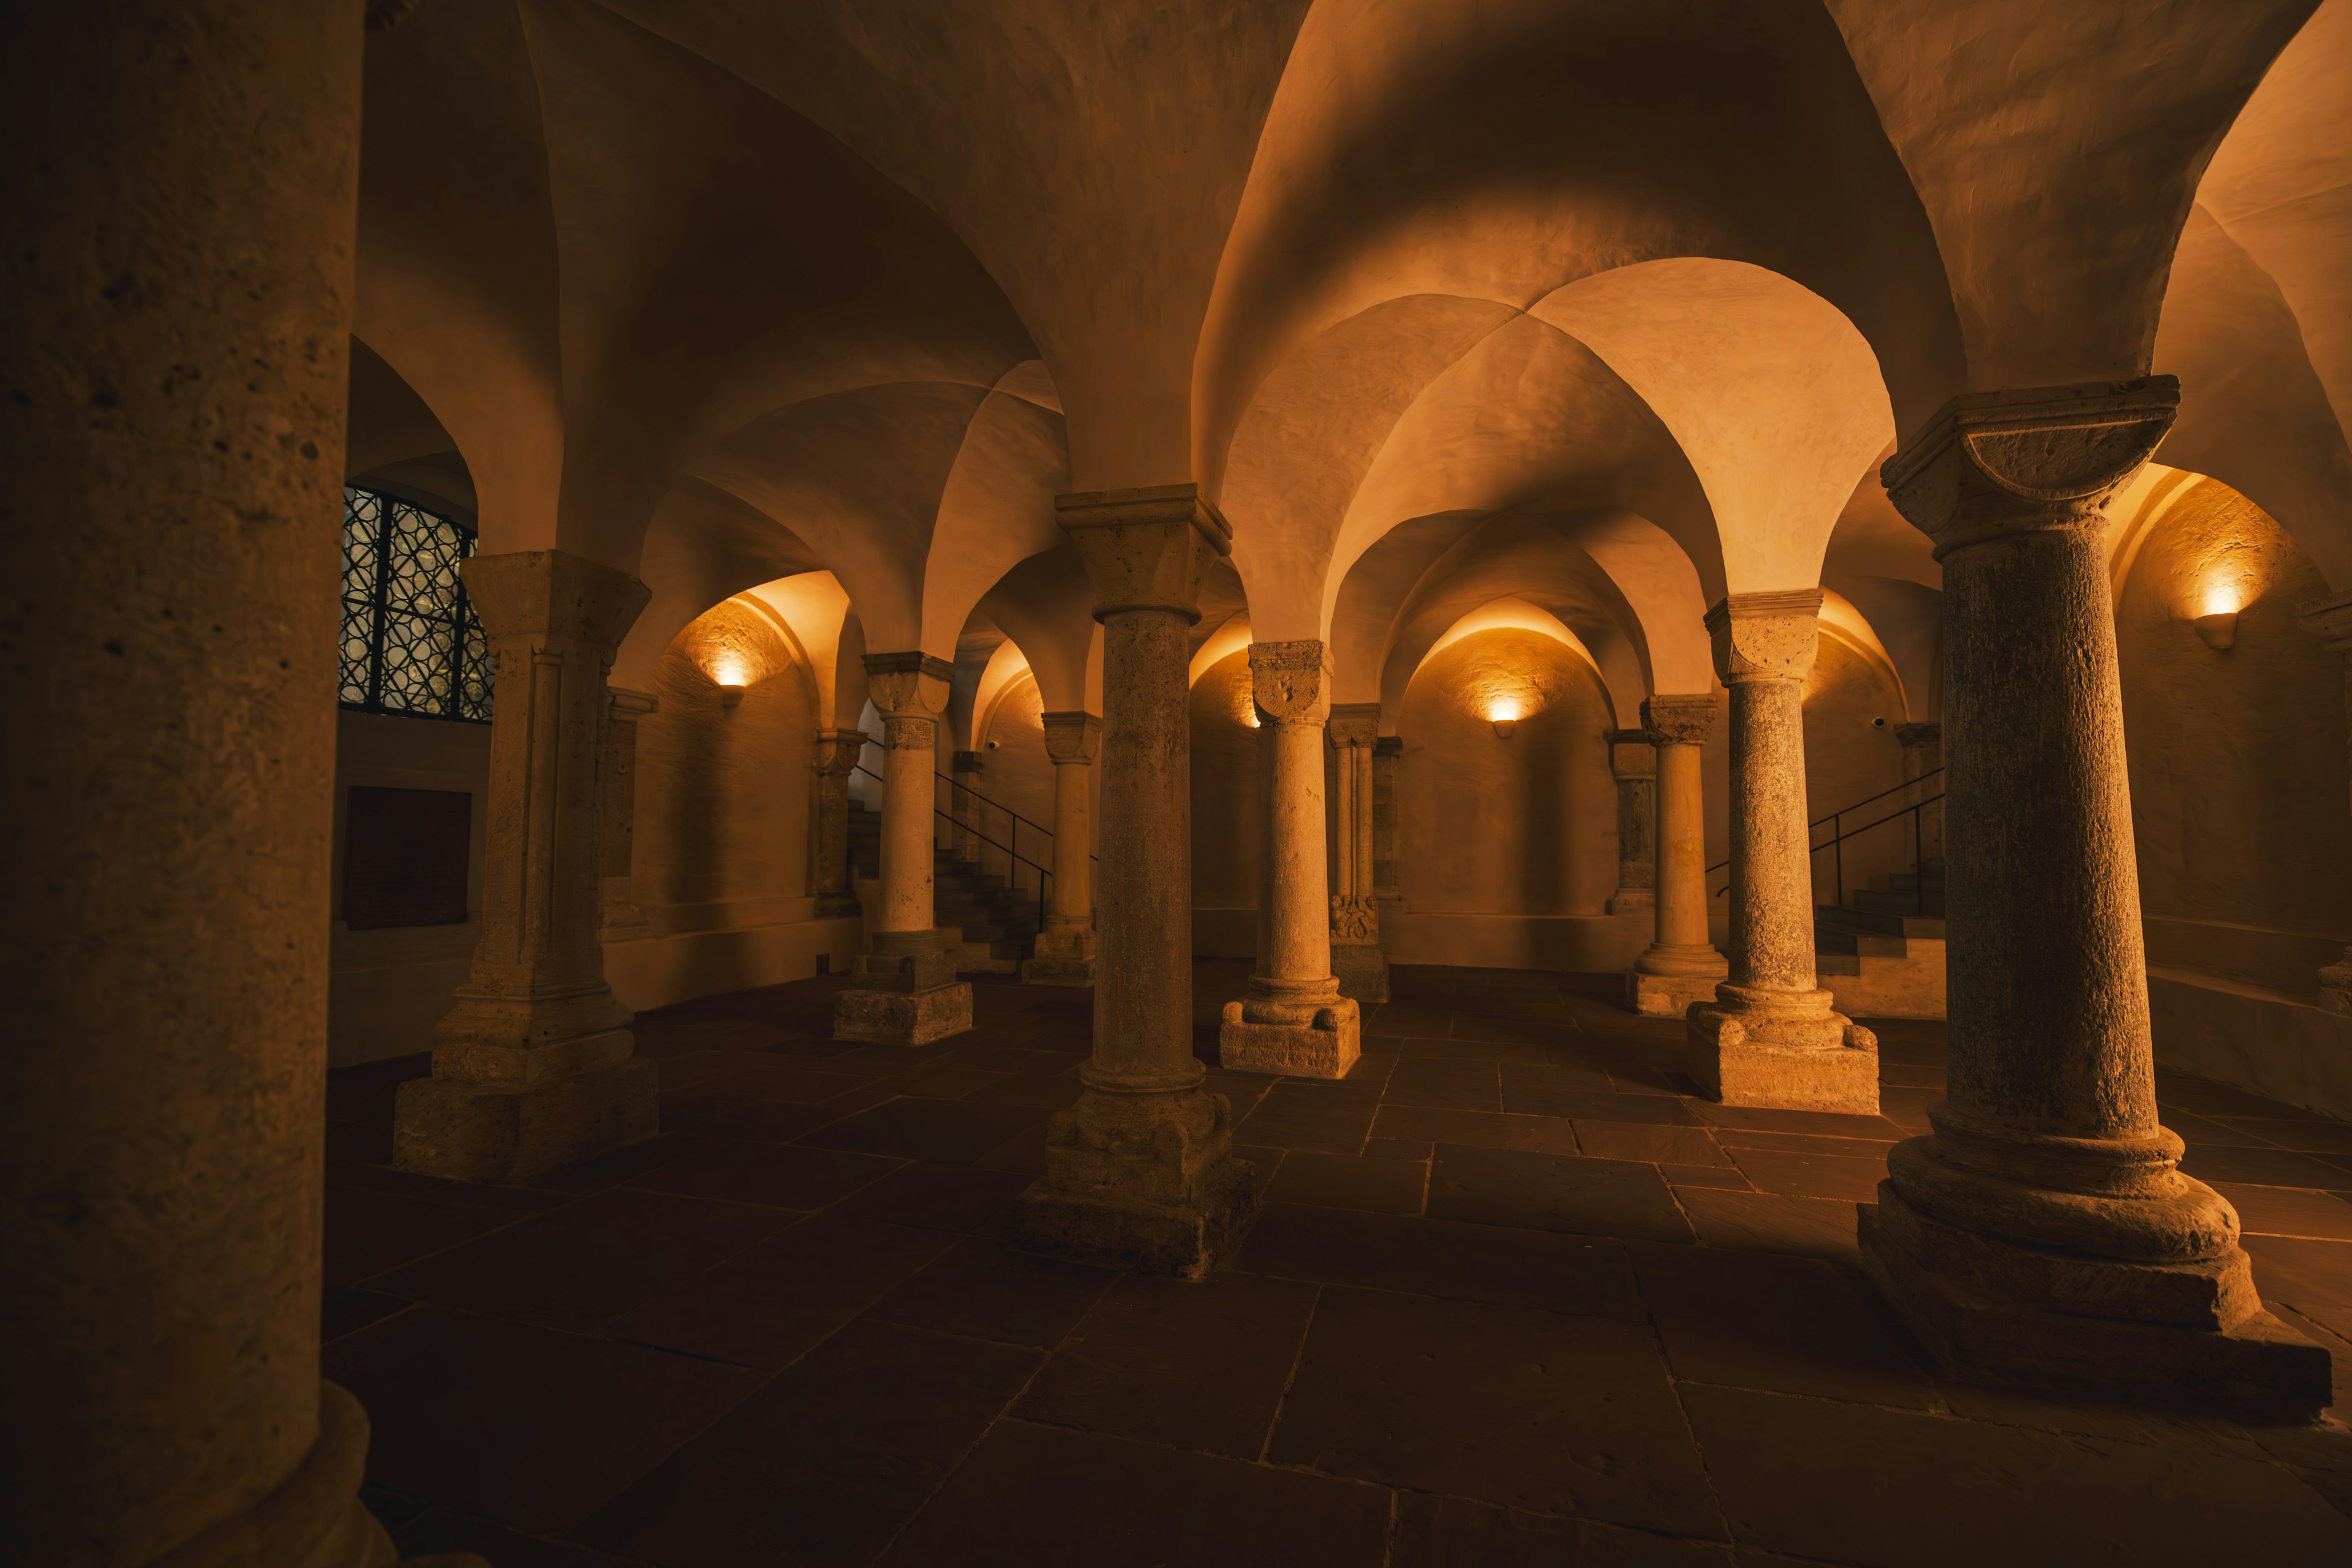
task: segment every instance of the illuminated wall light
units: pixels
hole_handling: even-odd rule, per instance
[[[2242,606],[2242,596],[2238,584],[2229,581],[2217,579],[2205,586],[2198,613],[2192,619],[2192,625],[2198,636],[2209,648],[2218,652],[2233,647],[2239,612]]]
[[[1517,721],[1522,715],[1522,704],[1507,699],[1497,699],[1487,703],[1486,716],[1491,720],[1497,738],[1507,738],[1512,732]]]
[[[722,706],[730,710],[739,705],[751,675],[748,662],[731,650],[724,650],[715,657],[709,668],[709,674],[719,690]]]

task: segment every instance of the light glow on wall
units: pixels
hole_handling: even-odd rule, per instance
[[[751,683],[753,673],[749,660],[737,650],[723,647],[714,652],[705,669],[714,683],[723,688],[743,688]]]

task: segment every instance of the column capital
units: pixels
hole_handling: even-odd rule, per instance
[[[824,775],[845,777],[856,769],[863,748],[871,739],[861,731],[821,731],[817,732],[812,753],[812,771]]]
[[[1374,743],[1374,754],[1376,758],[1386,758],[1392,759],[1401,755],[1403,746],[1402,735],[1381,736]]]
[[[1643,732],[1654,746],[1676,745],[1702,746],[1711,734],[1718,708],[1712,694],[1664,694],[1644,700],[1640,708]]]
[[[1906,748],[1940,745],[1942,739],[1940,721],[1899,722],[1894,728],[1898,743]]]
[[[489,638],[500,640],[541,637],[587,644],[609,651],[615,649],[650,598],[650,591],[632,574],[568,552],[551,550],[473,556],[460,567],[467,595]]]
[[[611,711],[614,718],[623,721],[634,721],[658,710],[658,700],[656,694],[607,685],[607,690]]]
[[[1620,781],[1654,779],[1655,775],[1656,758],[1649,732],[1643,729],[1617,729],[1602,732],[1610,747],[1612,777]]]
[[[1048,759],[1056,764],[1093,765],[1099,752],[1103,724],[1099,716],[1082,710],[1045,712],[1041,715]]]
[[[950,662],[917,650],[864,654],[863,664],[868,677],[868,693],[877,710],[887,718],[932,720],[947,710],[954,668]]]
[[[1376,745],[1381,714],[1380,704],[1374,703],[1332,704],[1327,722],[1327,733],[1333,748],[1369,747]]]
[[[1317,638],[1269,643],[1253,642],[1247,651],[1253,679],[1253,697],[1262,721],[1321,725],[1329,714],[1330,668],[1328,645]]]
[[[1816,588],[1731,594],[1706,611],[1705,625],[1709,631],[1717,675],[1727,686],[1761,679],[1801,679],[1811,668],[1817,652],[1819,612],[1823,599],[1822,589]]]
[[[1196,484],[1065,494],[1055,497],[1057,521],[1077,549],[1095,591],[1097,620],[1127,611],[1171,610],[1198,622],[1200,584],[1211,563],[1231,553],[1232,529],[1216,508],[1200,496]]]
[[[2011,533],[2098,524],[2105,501],[2146,463],[2178,416],[2179,383],[2171,375],[2151,375],[2130,381],[1968,393],[1956,395],[1905,440],[1880,472],[1895,509],[1936,542],[1936,556]]]
[[[2299,605],[2296,612],[2299,622],[2331,650],[2352,657],[2352,591]]]

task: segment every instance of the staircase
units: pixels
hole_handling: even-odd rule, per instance
[[[1930,857],[1919,872],[1874,877],[1869,888],[1854,890],[1850,905],[1815,908],[1818,983],[1833,993],[1839,1011],[1852,1016],[1938,1018],[1945,1016],[1944,865],[1941,857]]]
[[[1032,956],[1040,920],[1039,901],[1034,891],[1011,886],[1003,876],[986,872],[955,856],[950,848],[934,846],[934,919],[938,927],[960,931],[962,940],[954,946],[958,973],[1016,974],[1023,960]],[[853,799],[847,813],[847,837],[853,884],[879,878],[880,813],[866,810]]]

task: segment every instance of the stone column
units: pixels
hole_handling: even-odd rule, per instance
[[[2347,661],[2347,730],[2352,730],[2352,592],[2298,606],[2301,623]],[[2348,948],[2342,958],[2318,971],[2319,990],[2316,1000],[2324,1009],[2340,1015],[2352,1015],[2352,948]]]
[[[10,893],[0,963],[13,1013],[0,1059],[0,1474],[7,1478],[0,1556],[22,1564],[277,1563],[290,1568],[378,1568],[392,1549],[358,1499],[368,1424],[352,1398],[319,1379],[320,1244],[336,675],[337,563],[359,142],[360,7],[152,0],[110,7],[18,6],[1,58],[13,133],[0,141],[11,246],[0,337],[11,396],[0,405],[0,640],[11,652],[0,876]]]
[[[969,864],[980,861],[982,843],[976,830],[984,826],[980,818],[980,799],[975,793],[985,769],[982,752],[958,750],[950,754],[950,775],[952,783],[953,853],[957,858]]]
[[[1322,755],[1330,676],[1326,645],[1318,640],[1251,644],[1249,654],[1265,765],[1266,810],[1258,904],[1257,960],[1244,998],[1224,1005],[1220,1032],[1219,1064],[1229,1069],[1326,1079],[1343,1079],[1360,1055],[1360,1016],[1358,1003],[1342,995],[1331,968],[1329,873],[1326,862]]]
[[[1901,747],[1905,780],[1913,782],[1934,773],[1942,766],[1942,725],[1937,722],[1904,722],[1895,726],[1896,737]],[[1943,803],[1937,802],[1920,812],[1918,847],[1923,872],[1927,865],[1941,859],[1943,853]],[[1944,781],[1939,776],[1908,798],[1933,796],[1943,787]]]
[[[1373,748],[1373,879],[1376,901],[1402,904],[1403,899],[1396,855],[1397,826],[1396,774],[1402,746],[1401,736],[1380,736]]]
[[[609,708],[606,717],[602,787],[603,845],[601,861],[602,933],[605,943],[646,939],[653,934],[652,923],[636,900],[632,873],[635,795],[635,757],[638,721],[657,710],[657,700],[653,694],[608,687]]]
[[[1330,923],[1330,965],[1342,994],[1361,1005],[1385,1003],[1390,999],[1388,964],[1381,941],[1376,881],[1375,821],[1377,816],[1374,751],[1378,739],[1378,703],[1334,705],[1326,731],[1335,754],[1333,814],[1336,858],[1331,869]]]
[[[2212,1405],[2261,1420],[2310,1420],[2330,1399],[2329,1357],[2262,1310],[2230,1204],[2175,1168],[2183,1142],[2158,1121],[2119,682],[2103,535],[2105,502],[2144,462],[2173,419],[2179,385],[2170,376],[2136,382],[1961,395],[1904,442],[1883,474],[1896,507],[1936,541],[1946,593],[1948,798],[1956,826],[1947,858],[1949,1087],[1927,1114],[1935,1131],[1895,1146],[1876,1204],[1861,1209],[1864,1264],[1937,1358],[1962,1375]]]
[[[482,938],[453,1009],[436,1027],[432,1076],[401,1085],[396,1102],[394,1162],[400,1169],[461,1181],[526,1182],[558,1167],[653,1135],[656,1126],[657,1068],[632,1056],[631,1017],[605,984],[601,938],[602,767],[609,700],[604,679],[621,639],[650,595],[627,574],[557,550],[474,557],[463,568],[468,595],[482,620],[496,667]]]
[[[1609,913],[1651,910],[1655,907],[1655,854],[1653,842],[1656,808],[1656,755],[1645,729],[1609,731],[1612,769],[1617,790],[1620,882],[1605,907]]]
[[[1059,497],[1060,521],[1086,562],[1104,632],[1104,770],[1093,1049],[1077,1103],[1048,1122],[1045,1177],[1014,1205],[1013,1228],[1027,1245],[1189,1278],[1203,1278],[1242,1233],[1257,1207],[1255,1173],[1233,1156],[1229,1102],[1202,1087],[1206,1069],[1192,1054],[1189,777],[1188,628],[1197,621],[1200,581],[1212,561],[1230,552],[1231,530],[1192,484]]]
[[[1731,790],[1730,973],[1713,1000],[1689,1009],[1690,1074],[1704,1093],[1727,1104],[1873,1114],[1878,1110],[1876,1038],[1833,1010],[1833,995],[1816,983],[1811,873],[1806,797],[1801,683],[1816,655],[1820,589],[1732,595],[1707,613],[1718,676],[1730,691]]]
[[[1656,821],[1654,877],[1654,943],[1633,961],[1628,978],[1628,1001],[1635,1012],[1654,1016],[1684,1016],[1694,1003],[1714,999],[1717,985],[1730,973],[1727,959],[1712,946],[1709,932],[1709,903],[1706,885],[1705,813],[1701,750],[1714,726],[1717,705],[1711,693],[1654,696],[1642,703],[1643,731],[1654,749]]]
[[[862,912],[850,879],[847,836],[848,784],[868,738],[860,731],[818,731],[811,762],[811,853],[817,919],[850,918]]]
[[[972,1026],[972,987],[957,978],[952,950],[958,934],[938,931],[934,912],[936,725],[947,704],[953,666],[919,651],[865,655],[870,698],[886,722],[879,876],[879,910],[871,951],[854,959],[850,984],[837,995],[835,1037],[913,1047],[957,1034]]]
[[[1042,714],[1046,751],[1055,766],[1053,879],[1046,922],[1021,972],[1024,984],[1090,986],[1096,980],[1091,816],[1091,773],[1100,744],[1103,721],[1094,715],[1081,710]]]

